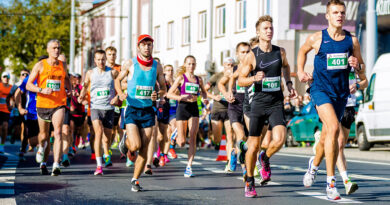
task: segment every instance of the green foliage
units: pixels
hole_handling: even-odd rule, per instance
[[[62,51],[68,58],[70,41],[70,17],[71,5],[69,0],[11,0],[12,2],[6,7],[0,5],[0,66],[4,67],[4,60],[8,58],[11,63],[10,68],[15,74],[19,74],[21,69],[26,68],[31,69],[41,55],[47,55],[46,48],[46,43],[51,39],[58,39],[61,43]]]

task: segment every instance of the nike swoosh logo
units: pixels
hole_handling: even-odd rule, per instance
[[[324,43],[329,43],[331,41],[324,41]]]
[[[276,60],[266,63],[263,64],[262,60],[260,63],[260,68],[262,68],[262,69],[267,67],[279,61],[279,59],[276,59]]]

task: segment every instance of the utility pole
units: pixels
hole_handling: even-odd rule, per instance
[[[71,0],[71,15],[70,32],[70,56],[69,70],[72,72],[74,72],[74,66],[75,48],[75,0]]]
[[[377,37],[378,39],[377,25],[376,4],[376,0],[368,0],[367,2],[366,25],[367,30],[366,45],[367,49],[366,54],[366,65],[367,75],[370,76],[376,60],[377,58],[377,42],[378,44]]]
[[[132,0],[128,0],[128,13],[129,11],[128,16],[128,30],[129,34],[127,43],[127,47],[129,50],[128,55],[128,59],[131,59],[133,55],[132,54]]]

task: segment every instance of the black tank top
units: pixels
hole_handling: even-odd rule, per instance
[[[252,104],[265,107],[265,108],[279,106],[283,106],[283,93],[281,89],[281,84],[282,82],[281,77],[282,59],[280,49],[281,48],[272,44],[272,52],[264,52],[258,47],[252,49],[256,59],[256,65],[255,69],[250,73],[254,76],[257,72],[262,71],[265,73],[265,77],[262,81],[255,83],[253,99],[251,103]]]

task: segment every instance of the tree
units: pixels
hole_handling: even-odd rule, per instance
[[[8,59],[10,63],[10,68],[15,74],[19,74],[21,69],[26,68],[31,69],[41,55],[47,55],[46,48],[47,42],[51,39],[57,39],[61,42],[62,52],[68,57],[69,55],[70,35],[70,17],[71,5],[69,0],[13,0],[7,7],[0,5],[0,67],[4,67],[4,60]]]

